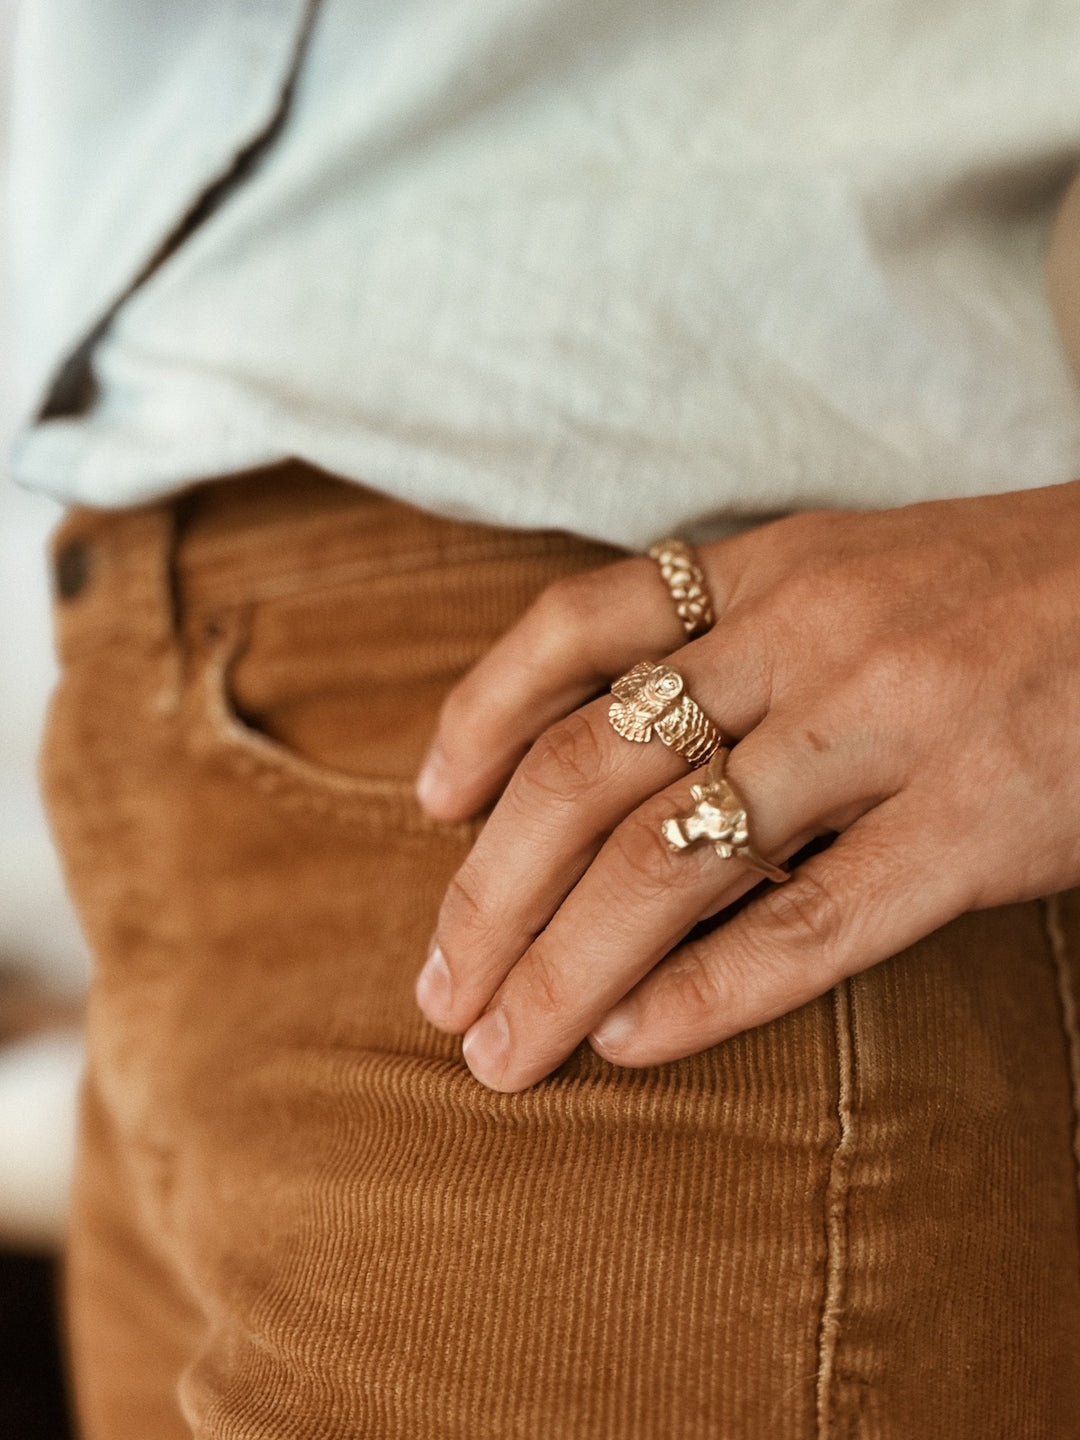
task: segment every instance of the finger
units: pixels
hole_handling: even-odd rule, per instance
[[[659,965],[589,1034],[589,1042],[600,1055],[621,1066],[645,1066],[681,1058],[792,1010],[828,990],[844,978],[894,954],[969,908],[969,885],[961,859],[950,854],[949,844],[927,833],[928,798],[905,792],[869,811],[824,852],[805,862],[787,884],[763,893],[724,926],[679,948]]]
[[[551,723],[572,711],[640,659],[657,657],[677,647],[684,632],[654,560],[639,557],[569,576],[548,587],[517,624],[506,633],[452,691],[442,707],[435,735],[417,781],[417,794],[425,809],[437,818],[454,821],[475,813],[497,793],[529,746]]]
[[[662,836],[663,821],[693,808],[690,776],[649,798],[616,828],[546,929],[509,972],[480,1019],[466,1035],[463,1053],[476,1078],[499,1090],[518,1090],[549,1074],[627,991],[658,964],[703,915],[737,898],[762,877],[736,857],[723,862],[709,844],[673,853]],[[742,770],[757,768],[754,790],[755,843],[782,858],[793,851],[806,833],[815,833],[825,812],[859,805],[866,781],[855,756],[825,755],[807,745],[797,756],[789,728],[777,725],[769,735],[756,730],[735,752],[755,746]],[[798,789],[789,784],[792,772],[800,775]]]
[[[645,744],[631,743],[615,732],[608,721],[609,696],[575,711],[546,730],[518,767],[468,858],[450,884],[440,910],[431,956],[417,983],[417,1002],[432,1023],[453,1033],[465,1030],[512,967],[549,921],[615,826],[645,799],[688,772],[687,762],[654,738]],[[695,670],[703,667],[703,647],[708,646],[711,691],[718,692],[717,660],[721,674],[754,676],[754,660],[731,649],[726,629],[684,648],[677,657],[690,694],[709,689],[693,680]],[[740,680],[738,696],[723,715],[718,704],[703,698],[711,713],[738,734],[738,726],[756,723],[768,698],[768,684],[760,669],[755,682]],[[737,626],[734,634],[738,647],[744,644]]]

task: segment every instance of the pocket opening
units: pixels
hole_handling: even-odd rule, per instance
[[[268,800],[294,812],[353,826],[385,828],[424,834],[441,833],[453,838],[465,838],[477,832],[477,822],[449,825],[429,818],[418,804],[411,780],[348,772],[306,757],[260,727],[259,718],[245,713],[234,698],[230,676],[250,639],[251,609],[238,609],[213,615],[204,625],[191,685],[191,700],[195,711],[189,731],[195,746],[204,756],[229,768],[234,776]]]

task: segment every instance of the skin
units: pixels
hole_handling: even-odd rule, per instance
[[[687,645],[654,561],[638,557],[556,583],[448,696],[417,793],[435,818],[459,820],[498,800],[477,842],[446,893],[416,999],[430,1022],[464,1038],[463,1054],[475,1077],[493,1090],[520,1091],[548,1075],[585,1039],[612,1064],[641,1067],[684,1057],[791,1010],[969,910],[1033,898],[1080,884],[1080,482],[995,496],[927,503],[878,513],[800,513],[697,551],[721,617],[710,633]],[[646,657],[674,665],[691,694],[734,744],[727,774],[747,801],[756,849],[781,862],[818,835],[836,836],[777,887],[706,847],[672,854],[660,835],[660,821],[691,808],[689,766],[657,741],[632,745],[608,725],[609,682]],[[1080,350],[1080,281],[1080,192],[1067,197],[1050,256],[1050,284],[1067,348]],[[685,937],[701,919],[721,913],[754,886],[756,896],[705,936]]]

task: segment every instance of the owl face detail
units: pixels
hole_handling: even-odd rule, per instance
[[[657,665],[644,686],[644,699],[646,703],[657,704],[666,707],[675,701],[682,692],[684,683],[681,675],[669,667]]]
[[[612,685],[612,693],[616,698],[609,710],[609,718],[616,731],[625,738],[639,742],[647,741],[652,733],[652,725],[682,696],[683,680],[675,669],[643,660]]]
[[[683,680],[679,673],[670,667],[645,661],[639,663],[612,685],[612,692],[618,699],[630,704],[635,704],[658,715],[679,697],[683,689]]]

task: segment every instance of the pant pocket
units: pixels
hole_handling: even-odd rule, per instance
[[[377,698],[365,697],[361,680],[347,675],[348,655],[341,656],[341,680],[305,691],[290,685],[288,696],[265,698],[258,712],[250,710],[237,690],[234,676],[241,659],[251,660],[252,607],[242,607],[219,614],[203,625],[201,642],[195,647],[187,696],[186,732],[195,758],[228,772],[247,789],[258,793],[267,803],[319,820],[426,833],[436,829],[466,835],[473,826],[447,827],[429,819],[416,802],[412,777],[378,770],[381,735],[372,722],[386,734],[387,686]],[[390,697],[416,728],[425,730],[433,726],[441,689],[413,682]],[[401,762],[391,733],[387,749]]]

